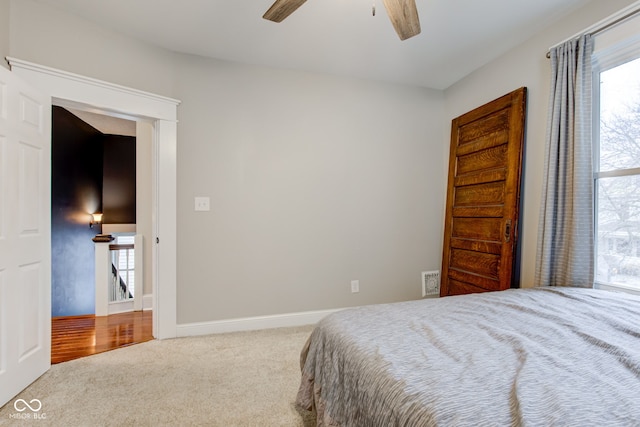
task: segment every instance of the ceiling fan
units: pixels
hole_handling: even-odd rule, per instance
[[[383,0],[388,15],[397,33],[401,40],[405,40],[420,33],[421,31],[415,0]],[[301,6],[307,0],[276,0],[263,16],[264,19],[276,22],[281,22]]]

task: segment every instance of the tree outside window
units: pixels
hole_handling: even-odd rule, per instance
[[[600,72],[599,99],[599,136],[596,140],[595,176],[596,180],[596,230],[597,234],[596,253],[596,282],[613,285],[619,285],[640,288],[640,58],[628,62]]]

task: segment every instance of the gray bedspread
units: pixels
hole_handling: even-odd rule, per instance
[[[317,425],[368,426],[640,426],[640,297],[600,290],[568,288],[535,288],[363,307],[341,311],[326,317],[315,328],[301,354],[302,380],[297,399],[298,407],[317,411]]]

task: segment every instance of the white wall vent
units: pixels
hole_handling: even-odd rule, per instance
[[[437,271],[430,271],[422,272],[422,297],[434,295],[439,295],[440,291],[440,272],[436,270]]]

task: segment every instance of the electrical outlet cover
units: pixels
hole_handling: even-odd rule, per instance
[[[210,198],[205,196],[197,196],[199,197],[195,197],[195,205],[194,210],[197,211],[209,211],[210,209]]]

